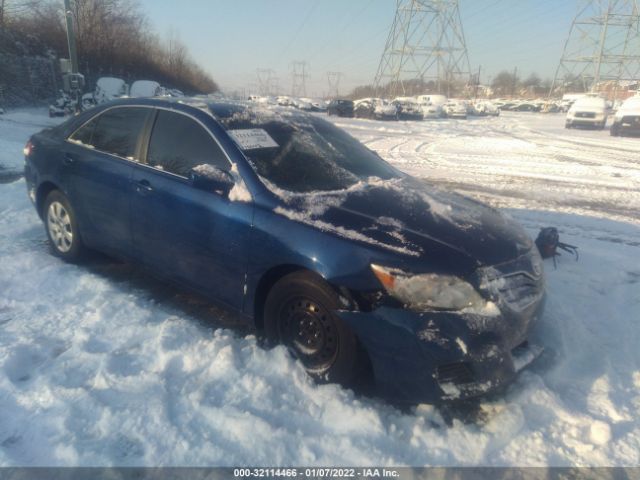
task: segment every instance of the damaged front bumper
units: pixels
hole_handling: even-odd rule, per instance
[[[485,317],[447,312],[432,312],[418,313],[398,308],[383,307],[371,312],[354,312],[342,311],[337,313],[354,331],[369,354],[379,393],[389,399],[403,403],[436,402],[440,400],[464,399],[488,393],[510,382],[520,370],[533,361],[543,350],[539,347],[530,345],[527,340],[530,329],[537,319],[542,309],[542,302],[530,314],[517,319],[501,316]]]
[[[529,342],[530,331],[542,314],[545,299],[543,274],[538,255],[529,254],[503,265],[480,269],[475,280],[478,290],[497,305],[500,314],[486,315],[478,313],[439,311],[418,312],[403,308],[385,305],[368,312],[360,311],[341,311],[337,313],[356,334],[369,355],[379,393],[389,399],[403,403],[436,402],[440,400],[464,399],[488,393],[509,383],[519,371],[532,362],[543,350]]]

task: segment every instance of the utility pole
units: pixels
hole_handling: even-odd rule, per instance
[[[478,91],[480,83],[481,68],[481,64],[478,68],[478,71],[476,80],[475,85],[474,100],[477,100],[478,95]]]
[[[71,74],[78,74],[78,64],[75,33],[73,23],[73,16],[70,4],[70,0],[64,0],[65,12],[67,34],[68,46],[69,53],[71,64]]]
[[[460,17],[458,0],[396,0],[396,12],[378,68],[374,82],[377,97],[384,91],[388,96],[393,97],[415,93],[416,86],[423,87],[425,80],[436,85],[437,93],[443,93],[443,82],[447,85],[446,90],[450,93],[452,81],[460,81],[468,84],[470,77],[470,66],[465,38]],[[410,88],[411,81],[414,86]]]
[[[75,34],[73,22],[73,14],[71,9],[70,0],[64,0],[67,35],[70,65],[70,71],[63,71],[63,81],[64,89],[69,92],[72,99],[74,99],[76,112],[81,111],[81,93],[84,86],[84,76],[79,73]]]
[[[327,72],[327,76],[329,88],[329,96],[335,98],[339,97],[339,93],[340,79],[344,76],[343,72],[333,72],[329,71],[331,72]]]
[[[308,77],[306,70],[307,64],[303,61],[294,61],[292,64],[292,91],[291,95],[294,97],[306,97],[306,80]]]
[[[512,87],[512,98],[516,96],[515,95],[517,84],[517,67],[514,68]]]
[[[640,2],[636,0],[581,0],[577,13],[572,23],[549,94],[564,93],[567,87],[574,89],[579,81],[585,91],[596,91],[602,82],[610,82],[615,93],[623,81],[637,81],[640,77]]]
[[[4,22],[5,4],[5,0],[1,0],[0,3],[0,31],[4,31]]]

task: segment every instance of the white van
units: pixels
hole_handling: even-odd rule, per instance
[[[415,97],[418,103],[421,107],[424,118],[439,118],[445,116],[444,107],[448,100],[446,96],[437,94],[431,95],[419,95]]]
[[[118,98],[123,97],[128,95],[128,86],[125,81],[119,78],[111,77],[102,77],[97,80],[94,96],[95,102],[98,104],[103,103]]]
[[[132,83],[130,90],[130,97],[153,97],[160,96],[164,95],[165,91],[158,82],[149,80],[139,80]]]

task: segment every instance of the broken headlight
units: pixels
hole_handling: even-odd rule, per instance
[[[461,311],[486,315],[498,315],[499,311],[494,303],[484,300],[471,284],[456,276],[436,274],[421,274],[413,275],[401,271],[372,264],[371,269],[389,295],[401,302],[406,307],[416,311],[435,310],[446,310]]]

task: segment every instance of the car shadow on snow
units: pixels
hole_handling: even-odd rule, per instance
[[[0,165],[0,184],[6,184],[11,183],[23,177],[23,172],[9,169],[2,165]]]
[[[176,285],[156,277],[143,268],[134,264],[117,260],[97,252],[91,252],[83,266],[93,273],[104,277],[122,289],[129,292],[133,291],[138,292],[148,299],[166,308],[184,313],[203,326],[211,328],[228,328],[240,335],[255,333],[253,327],[248,324],[246,319],[235,313],[212,303],[209,299]]]

